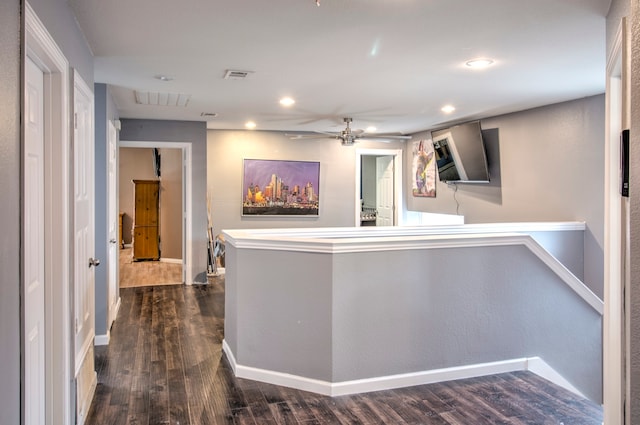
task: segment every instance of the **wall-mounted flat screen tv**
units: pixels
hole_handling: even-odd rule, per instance
[[[444,182],[479,183],[488,183],[490,179],[486,154],[479,120],[467,123],[461,124],[431,132],[438,172],[439,180]]]

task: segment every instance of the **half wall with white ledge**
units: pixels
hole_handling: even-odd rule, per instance
[[[581,282],[583,271],[584,222],[566,222],[386,227],[226,230],[225,327],[224,349],[236,376],[331,395],[356,393],[519,370],[530,370],[599,403],[602,399],[602,301]]]

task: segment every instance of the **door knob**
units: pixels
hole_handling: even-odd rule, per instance
[[[100,265],[100,260],[98,259],[90,258],[89,261],[89,267],[93,267],[92,266],[96,267]]]
[[[109,242],[109,243],[114,244],[117,242],[116,239],[111,239]]]

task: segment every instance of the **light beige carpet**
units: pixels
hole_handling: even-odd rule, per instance
[[[120,277],[119,285],[121,288],[143,286],[166,285],[182,284],[182,265],[178,264],[156,261],[133,261],[131,248],[120,249]]]

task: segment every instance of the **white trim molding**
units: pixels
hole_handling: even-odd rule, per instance
[[[47,129],[45,143],[45,250],[47,283],[45,293],[45,304],[47,308],[45,373],[46,377],[45,402],[46,416],[53,423],[72,423],[74,414],[71,384],[73,379],[72,372],[71,332],[70,279],[71,250],[70,231],[71,215],[69,209],[70,195],[70,117],[70,71],[68,61],[29,3],[25,1],[25,21],[24,26],[26,55],[43,70],[45,81],[45,117]]]
[[[548,223],[510,223],[430,226],[296,229],[268,229],[224,230],[225,242],[237,248],[340,254],[344,253],[453,248],[501,246],[525,246],[545,264],[576,293],[601,315],[604,311],[604,302],[533,237],[528,233],[541,232],[584,231],[586,225],[582,222],[550,222]]]
[[[223,350],[236,377],[312,392],[332,397],[386,390],[453,380],[464,379],[518,371],[530,371],[584,398],[585,396],[572,385],[542,359],[538,357],[522,358],[453,367],[380,377],[338,382],[332,382],[251,367],[238,364],[228,344],[223,339]]]

